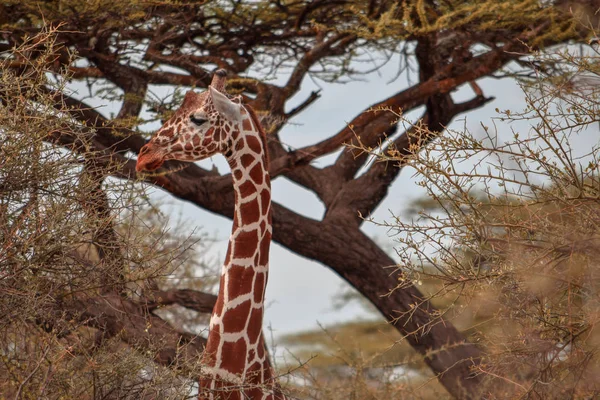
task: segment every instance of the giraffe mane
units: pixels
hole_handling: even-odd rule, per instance
[[[244,107],[250,116],[252,121],[259,131],[260,136],[263,147],[265,152],[266,166],[267,170],[269,167],[269,156],[267,144],[267,140],[266,133],[259,120],[255,110],[248,104],[244,104]]]

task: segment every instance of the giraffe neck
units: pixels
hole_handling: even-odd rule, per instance
[[[249,116],[241,124],[242,130],[234,139],[233,152],[227,157],[232,171],[235,198],[235,207],[232,230],[225,262],[222,271],[217,301],[211,317],[208,341],[205,352],[204,362],[213,376],[209,386],[215,388],[215,379],[260,384],[272,378],[271,367],[264,346],[262,330],[265,291],[268,274],[268,258],[272,232],[271,221],[271,201],[270,180],[267,169],[267,159],[262,139]]]

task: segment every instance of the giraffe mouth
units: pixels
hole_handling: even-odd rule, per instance
[[[158,159],[160,160],[154,160],[144,164],[141,168],[136,165],[136,170],[141,171],[152,171],[157,169],[162,166],[163,162],[163,160]],[[139,160],[138,163],[139,165]]]
[[[147,144],[140,151],[137,159],[136,168],[136,172],[148,171],[152,171],[157,169],[163,165],[164,161],[164,157],[151,149]]]

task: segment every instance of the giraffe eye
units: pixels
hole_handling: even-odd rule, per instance
[[[191,115],[190,117],[190,121],[194,124],[198,126],[200,126],[206,122],[207,122],[207,119]]]

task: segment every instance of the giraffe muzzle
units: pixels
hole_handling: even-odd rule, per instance
[[[157,169],[164,163],[164,158],[161,153],[155,150],[149,142],[141,148],[137,159],[136,168],[136,172],[148,171],[152,171]]]

